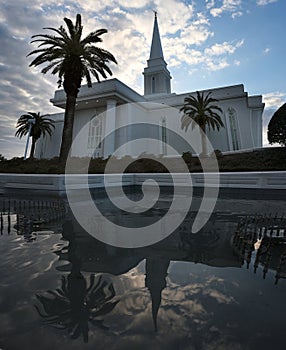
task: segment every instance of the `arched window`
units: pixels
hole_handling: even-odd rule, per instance
[[[101,146],[102,134],[102,119],[98,116],[96,115],[91,118],[89,126],[88,142],[87,147],[90,155],[94,156],[95,157],[102,155],[97,153],[99,152],[97,151],[101,150],[102,144]]]
[[[166,122],[166,118],[162,118],[161,121],[160,130],[161,142],[161,146],[162,154],[165,155],[167,154],[167,133]]]
[[[232,146],[233,150],[239,150],[240,148],[240,142],[239,131],[238,127],[237,114],[234,108],[230,107],[232,108],[228,108],[228,112],[229,124],[232,142]]]

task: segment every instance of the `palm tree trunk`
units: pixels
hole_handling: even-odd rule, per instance
[[[30,154],[29,158],[32,159],[34,158],[34,156],[36,141],[37,141],[35,137],[32,137],[32,142],[31,147]]]
[[[200,129],[201,136],[202,146],[202,156],[207,156],[208,152],[207,143],[205,131],[205,129],[206,128],[202,127]]]
[[[61,163],[65,163],[68,157],[69,153],[71,149],[73,138],[73,128],[75,111],[76,101],[76,97],[69,94],[67,94],[64,121],[64,125],[62,135],[62,139],[60,152],[60,156],[59,160]]]

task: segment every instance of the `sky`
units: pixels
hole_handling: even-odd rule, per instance
[[[251,95],[262,95],[265,106],[263,117],[263,146],[268,146],[266,131],[268,123],[273,114],[286,100],[286,61],[285,22],[286,0],[150,0],[84,0],[55,1],[51,0],[0,0],[0,153],[7,158],[24,155],[25,141],[15,137],[17,119],[26,112],[55,113],[62,111],[49,103],[57,87],[57,77],[49,74],[42,75],[39,68],[28,67],[33,57],[26,57],[35,47],[30,43],[32,35],[50,32],[43,27],[58,27],[64,24],[63,18],[68,17],[74,21],[77,13],[81,14],[85,35],[92,31],[102,28],[108,29],[108,33],[102,36],[103,40],[102,47],[112,52],[119,64],[110,64],[114,76],[138,92],[143,94],[143,71],[150,52],[154,16],[153,11],[158,11],[158,20],[165,60],[172,75],[172,91],[178,93],[238,84],[244,84],[246,91]]]

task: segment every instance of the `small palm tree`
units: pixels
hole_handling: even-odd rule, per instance
[[[60,162],[65,162],[71,147],[76,100],[81,84],[83,78],[86,78],[88,87],[92,87],[91,76],[94,76],[99,83],[99,77],[107,78],[107,74],[112,75],[112,72],[106,63],[113,62],[118,63],[111,53],[95,45],[102,42],[101,35],[107,33],[107,29],[99,29],[89,34],[83,39],[82,34],[83,27],[81,24],[81,15],[77,13],[75,26],[69,18],[63,18],[68,28],[68,32],[61,25],[59,29],[51,28],[43,28],[56,32],[57,35],[44,34],[34,35],[31,43],[39,42],[38,48],[27,55],[39,54],[30,64],[30,66],[38,66],[44,64],[48,64],[40,71],[44,74],[51,70],[52,75],[58,75],[59,79],[58,83],[59,87],[63,85],[66,95],[66,104],[62,140],[60,154]]]
[[[211,92],[207,93],[205,97],[203,91],[201,94],[198,90],[195,97],[191,95],[185,98],[183,107],[179,111],[184,113],[181,119],[181,128],[187,130],[191,124],[192,129],[198,125],[200,129],[202,144],[202,155],[207,155],[206,130],[207,125],[211,129],[215,130],[216,128],[219,132],[220,127],[225,127],[220,116],[217,112],[222,112],[221,108],[215,104],[218,100],[214,98],[210,97]]]
[[[44,116],[39,113],[27,112],[29,113],[21,115],[17,122],[16,128],[18,129],[14,135],[21,138],[25,135],[30,134],[32,138],[32,142],[30,154],[30,158],[34,158],[35,146],[37,141],[41,136],[45,136],[47,134],[51,136],[54,128],[55,128],[53,120]]]

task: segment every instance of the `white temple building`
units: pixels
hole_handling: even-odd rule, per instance
[[[115,78],[96,83],[89,89],[86,84],[82,86],[78,95],[74,125],[74,137],[75,141],[72,147],[72,156],[109,157],[117,148],[116,156],[130,155],[136,157],[143,153],[158,155],[172,155],[172,149],[167,145],[176,146],[178,153],[190,151],[194,153],[201,153],[201,144],[199,134],[194,134],[190,127],[187,132],[181,130],[181,114],[179,110],[183,105],[185,97],[196,94],[196,92],[187,92],[179,95],[171,91],[171,76],[164,59],[156,14],[155,13],[153,33],[150,55],[143,73],[144,77],[144,95],[141,95],[119,80]],[[213,149],[218,149],[223,152],[257,148],[262,147],[262,115],[264,107],[261,96],[249,96],[245,90],[243,84],[203,90],[205,93],[210,92],[212,97],[218,100],[218,104],[223,112],[221,117],[225,127],[217,131],[207,130],[207,135]],[[59,155],[64,113],[62,112],[48,116],[55,120],[55,130],[52,137],[48,136],[39,140],[36,150],[36,158],[51,158]],[[65,109],[65,91],[57,90],[52,101],[53,105]],[[192,138],[191,144],[196,144],[196,148],[190,149],[190,144],[177,142],[174,135],[180,135],[185,138]],[[138,139],[143,138],[138,146],[130,141]],[[147,140],[151,138],[158,141],[155,147],[153,143]]]

